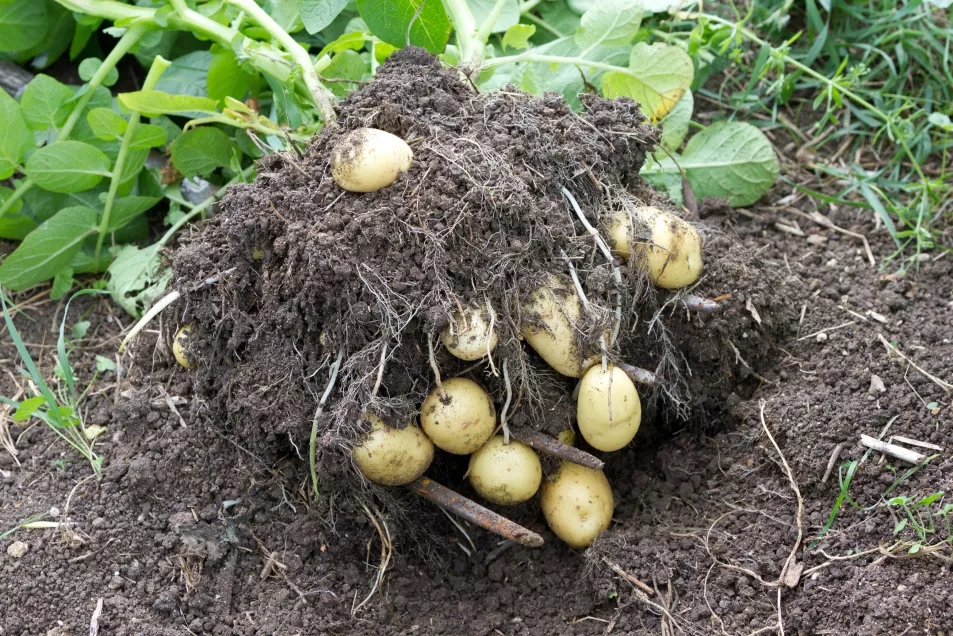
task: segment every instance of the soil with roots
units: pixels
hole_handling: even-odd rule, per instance
[[[469,368],[435,347],[442,377],[465,374],[484,385],[500,407],[506,398],[501,366],[507,360],[514,397],[511,424],[554,432],[572,424],[572,381],[556,375],[518,339],[519,297],[549,273],[568,276],[570,259],[594,308],[580,339],[583,347],[614,318],[614,276],[561,190],[570,190],[591,223],[601,228],[612,206],[645,202],[675,208],[640,182],[636,170],[658,136],[631,103],[585,98],[586,111],[574,115],[555,97],[534,98],[513,90],[481,96],[421,52],[408,51],[382,67],[379,78],[343,103],[341,129],[323,133],[306,152],[266,158],[255,183],[232,190],[208,225],[183,241],[173,260],[181,299],[148,328],[91,391],[82,413],[86,424],[106,427],[96,446],[104,458],[102,482],[44,426],[0,420],[0,534],[36,517],[65,523],[57,529],[18,529],[0,538],[0,634],[106,634],[694,634],[948,634],[953,628],[953,587],[942,517],[921,544],[910,524],[894,535],[897,518],[884,495],[918,498],[953,489],[951,383],[953,260],[925,260],[906,276],[872,267],[858,234],[867,235],[877,263],[895,248],[865,209],[815,206],[788,186],[777,186],[766,205],[739,212],[709,199],[698,206],[705,238],[705,273],[693,292],[723,304],[716,314],[689,312],[674,293],[652,289],[637,272],[622,268],[623,322],[611,358],[660,372],[659,389],[640,388],[646,415],[636,440],[622,451],[601,454],[616,503],[613,525],[587,552],[572,551],[549,532],[535,504],[497,509],[545,538],[542,548],[521,547],[448,516],[405,491],[363,484],[348,461],[360,410],[371,407],[396,422],[410,418],[434,383],[427,343],[461,304],[489,301],[498,316],[501,341],[490,363]],[[360,126],[382,127],[412,142],[414,167],[387,190],[363,195],[343,193],[329,179],[328,149],[342,133]],[[84,296],[72,304],[66,324],[91,323],[71,359],[78,378],[92,378],[99,355],[112,357],[127,321],[107,300]],[[63,303],[29,291],[19,295],[15,321],[43,370],[50,374]],[[319,422],[318,465],[322,496],[315,505],[307,459],[312,419],[338,354],[343,366]],[[864,451],[859,435],[914,439],[926,459],[916,466]],[[26,390],[11,341],[4,333],[0,348],[0,395]],[[438,453],[433,475],[469,497],[465,459]],[[171,358],[170,338],[183,321],[194,324],[189,350],[200,366],[186,371]],[[831,512],[850,468],[849,494],[832,522]]]

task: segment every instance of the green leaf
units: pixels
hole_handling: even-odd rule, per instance
[[[676,46],[659,43],[651,45],[640,43],[633,47],[630,58],[629,73],[614,71],[605,74],[602,79],[602,93],[607,98],[628,97],[640,103],[643,112],[656,122],[667,114],[675,105],[690,86],[694,76],[694,67],[691,59],[685,51]]]
[[[624,46],[630,43],[639,29],[643,14],[642,0],[600,0],[587,10],[582,17],[581,23],[575,34],[575,40],[584,55],[598,45],[612,46]]]
[[[12,417],[13,421],[18,422],[22,422],[27,420],[42,406],[47,402],[45,396],[39,395],[21,402]]]
[[[82,81],[89,82],[102,65],[102,61],[98,58],[93,57],[82,60],[78,68],[78,72]],[[117,69],[114,67],[107,72],[102,84],[108,87],[114,85],[119,77]]]
[[[156,86],[156,90],[175,95],[189,95],[204,98],[207,94],[207,74],[213,58],[213,54],[207,50],[200,50],[175,58],[168,69],[164,72]]]
[[[696,134],[689,140],[682,155],[677,161],[685,172],[697,198],[708,196],[730,200],[731,206],[738,207],[752,204],[762,197],[774,183],[779,173],[779,162],[770,142],[761,131],[749,124],[738,122],[718,122]],[[657,164],[650,165],[643,169],[643,176],[651,180],[657,173],[668,174],[679,174],[678,166],[670,159],[665,159]]]
[[[0,89],[0,180],[8,178],[14,173],[16,167],[26,152],[35,146],[34,138],[22,116],[19,104],[4,91]]]
[[[118,98],[121,105],[131,111],[139,112],[146,116],[151,117],[164,114],[180,114],[197,112],[206,113],[215,113],[217,101],[208,98],[185,95],[172,95],[156,90],[119,93]]]
[[[78,321],[73,325],[72,330],[72,338],[75,340],[80,340],[85,337],[88,330],[91,325],[90,321]]]
[[[121,138],[125,132],[128,124],[127,120],[114,111],[108,108],[96,108],[89,111],[87,115],[87,120],[95,136],[99,139],[106,141],[113,141]]]
[[[73,276],[74,272],[72,268],[67,266],[55,274],[50,293],[50,297],[55,300],[63,298],[71,289],[74,283]]]
[[[227,96],[239,99],[243,99],[251,86],[255,77],[245,71],[238,62],[231,50],[224,50],[214,55],[210,64],[207,76],[207,90],[210,98],[217,101],[222,100]]]
[[[914,507],[919,507],[928,506],[945,495],[945,491],[939,491],[925,497],[919,501],[914,504]]]
[[[75,141],[64,141],[41,148],[30,157],[26,164],[26,174],[40,187],[53,192],[64,193],[77,192],[90,189],[98,184],[104,176],[109,176],[110,161],[104,153],[92,145]]]
[[[71,101],[74,95],[73,91],[55,79],[44,74],[39,74],[26,87],[21,98],[20,107],[23,118],[29,126],[37,130],[45,130],[51,127],[61,127],[66,120],[72,107]]]
[[[536,25],[516,24],[507,29],[502,38],[502,46],[517,49],[524,49],[529,47],[529,38],[535,34],[536,30]]]
[[[23,200],[21,199],[12,204],[12,205],[0,219],[0,239],[21,240],[27,236],[31,231],[37,227],[36,221],[28,214],[21,211],[23,204]],[[0,204],[4,203],[13,193],[12,189],[0,185]]]
[[[114,361],[110,359],[100,355],[96,355],[96,366],[97,372],[116,371],[116,366]]]
[[[412,26],[411,21],[424,0],[356,0],[359,12],[373,34],[382,40],[394,46],[401,47],[406,46],[408,25],[410,29],[410,44],[423,47],[433,54],[438,54],[444,49],[449,38],[451,27],[442,3],[434,0],[427,0]]]
[[[536,8],[540,15],[546,23],[555,29],[564,36],[574,34],[581,22],[580,15],[586,11],[575,11],[563,0],[553,0],[539,3]]]
[[[320,52],[316,58],[319,59],[326,55],[333,54],[347,49],[359,51],[364,47],[364,43],[372,36],[364,31],[353,31],[342,35],[333,41],[327,44]]]
[[[46,34],[48,12],[46,2],[39,0],[8,0],[0,3],[0,52],[14,52],[23,50],[34,46],[39,38]]]
[[[326,78],[360,80],[368,70],[367,64],[360,54],[352,50],[344,50],[334,56],[331,63],[322,74]],[[340,97],[346,96],[355,85],[340,82],[328,83],[330,91]]]
[[[223,131],[216,128],[208,127],[200,127],[191,129],[176,140],[171,147],[171,154],[173,163],[180,172],[187,177],[199,175],[205,176],[216,168],[229,166],[235,144]]]
[[[14,291],[20,291],[47,280],[68,265],[86,237],[95,231],[97,211],[89,207],[76,206],[61,210],[34,230],[0,266],[0,284]]]
[[[694,106],[693,93],[688,89],[670,111],[659,122],[662,128],[661,139],[661,145],[666,149],[674,152],[679,148],[687,135]]]
[[[953,122],[950,117],[941,113],[935,112],[928,115],[928,122],[935,126],[936,126],[947,132],[953,132]]]
[[[107,232],[115,232],[129,223],[137,216],[150,209],[162,199],[158,197],[134,196],[128,196],[115,199],[111,212]]]
[[[315,34],[326,28],[341,12],[348,5],[348,0],[296,0],[298,11],[305,28],[309,34]]]
[[[161,247],[158,243],[143,249],[130,245],[121,248],[109,268],[109,279],[106,288],[115,302],[132,316],[139,317],[166,291],[172,275],[170,270],[162,271],[160,257],[158,252]]]
[[[494,24],[491,33],[501,33],[518,23],[520,15],[519,4],[518,0],[504,0],[503,9]],[[496,0],[467,0],[467,4],[473,14],[477,28],[481,27],[496,4]]]
[[[134,132],[130,148],[133,150],[142,149],[165,146],[168,136],[166,130],[162,126],[150,124],[144,124],[140,123],[136,128]]]

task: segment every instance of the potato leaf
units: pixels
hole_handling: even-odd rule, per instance
[[[536,30],[535,25],[516,24],[508,28],[502,38],[502,46],[517,49],[524,49],[529,47],[529,38],[535,34]]]
[[[438,54],[444,49],[449,38],[451,27],[442,3],[437,1],[429,0],[424,4],[424,0],[357,0],[357,6],[371,33],[387,43],[399,47],[405,47],[408,27],[410,27],[410,44],[423,47],[433,54]],[[414,21],[414,15],[422,3],[424,7]]]
[[[639,43],[631,50],[629,72],[613,71],[605,74],[602,79],[602,92],[606,98],[629,97],[640,103],[644,113],[656,122],[663,117],[672,109],[692,83],[694,76],[694,67],[691,59],[685,51],[676,46],[659,43],[651,45]]]
[[[75,206],[61,210],[30,233],[15,251],[9,255],[0,267],[0,285],[7,287],[14,291],[23,290],[51,278],[68,265],[86,237],[95,231],[97,212],[92,208],[81,206]]]
[[[659,122],[662,128],[661,143],[664,148],[670,151],[676,151],[681,145],[687,135],[694,106],[694,99],[691,91],[687,90],[670,111]]]
[[[641,0],[601,0],[592,5],[583,15],[580,26],[576,31],[575,39],[584,56],[597,46],[624,46],[630,43],[638,30],[643,16],[643,8]]]
[[[65,141],[50,145],[40,149],[30,157],[25,166],[26,174],[40,187],[53,192],[63,193],[78,192],[89,189],[97,185],[104,176],[109,176],[110,160],[104,153],[92,145],[76,141]]]
[[[26,152],[34,147],[34,138],[21,114],[20,107],[15,100],[4,91],[0,89],[0,180],[10,177]]]
[[[779,173],[780,165],[770,142],[761,131],[749,124],[738,122],[718,122],[693,136],[686,145],[683,154],[674,161],[667,158],[643,168],[642,176],[652,183],[663,186],[672,183],[672,177],[679,174],[679,165],[684,170],[697,198],[707,196],[728,199],[733,207],[749,205],[762,197],[774,183]]]
[[[490,33],[501,33],[518,23],[520,15],[519,4],[518,0],[503,0],[504,4],[501,12],[494,24]],[[481,27],[493,9],[497,0],[467,0],[467,4],[473,14],[477,28]]]
[[[229,50],[224,50],[214,55],[208,69],[207,80],[207,91],[210,98],[217,101],[222,100],[227,96],[241,100],[249,90],[255,77],[245,71],[238,62],[233,52]]]
[[[48,10],[45,2],[38,0],[8,0],[0,3],[0,52],[16,52],[32,47],[37,43],[37,39],[47,32],[47,26]]]
[[[221,130],[209,127],[200,127],[191,129],[176,140],[171,147],[171,154],[173,163],[180,172],[187,177],[199,175],[205,176],[218,167],[229,167],[235,146],[233,141]]]
[[[157,243],[143,249],[130,245],[121,248],[108,269],[109,277],[106,287],[114,301],[132,316],[139,317],[164,293],[171,278],[171,270],[162,271],[158,250],[163,247]]]
[[[139,149],[145,149],[164,146],[168,138],[166,129],[158,125],[140,123],[136,128],[133,134],[130,148],[134,150]]]
[[[301,19],[308,33],[313,34],[320,32],[329,25],[341,12],[348,5],[348,0],[296,0],[297,8]]]
[[[151,117],[166,114],[211,113],[215,112],[217,102],[212,99],[187,95],[173,95],[156,90],[149,90],[118,94],[118,99],[121,105],[131,111],[141,112],[143,115]]]
[[[72,107],[71,101],[74,95],[72,90],[55,79],[43,74],[39,74],[25,87],[20,104],[21,114],[28,125],[35,130],[45,130],[51,127],[61,127],[66,120]]]
[[[86,82],[90,81],[102,65],[102,60],[95,57],[91,57],[83,60],[80,64],[78,70],[81,79]],[[118,81],[119,74],[115,67],[107,72],[102,84],[107,87],[112,86]]]
[[[125,132],[128,125],[127,120],[114,111],[108,108],[96,108],[89,111],[87,115],[87,120],[95,136],[99,139],[106,141],[113,141],[121,138]]]
[[[173,60],[171,65],[164,73],[154,89],[173,95],[189,95],[197,97],[205,97],[207,93],[207,75],[214,55],[207,50],[199,50],[178,57]]]

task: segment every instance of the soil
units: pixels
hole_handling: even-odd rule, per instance
[[[663,373],[664,390],[645,395],[646,417],[636,441],[622,452],[601,455],[616,499],[614,524],[587,553],[570,550],[550,533],[533,505],[506,510],[508,516],[546,538],[542,548],[524,548],[448,518],[408,496],[382,497],[372,489],[362,498],[394,535],[393,558],[379,588],[371,593],[382,554],[378,529],[346,496],[350,468],[327,452],[321,506],[312,506],[305,440],[322,382],[296,381],[302,369],[328,377],[318,336],[323,330],[335,350],[361,351],[381,340],[373,302],[356,311],[354,271],[339,271],[330,297],[306,267],[355,250],[404,297],[436,281],[411,278],[402,258],[413,248],[386,255],[374,247],[403,234],[397,226],[338,219],[341,231],[354,224],[351,244],[321,244],[313,228],[330,220],[312,215],[333,201],[331,185],[293,174],[324,174],[321,151],[337,133],[328,133],[302,159],[274,158],[262,168],[276,211],[253,188],[239,189],[214,221],[176,255],[181,314],[214,338],[191,339],[200,367],[190,372],[176,365],[168,348],[173,314],[142,335],[115,372],[103,375],[85,403],[85,423],[107,427],[96,448],[105,458],[102,482],[43,425],[8,424],[19,455],[0,450],[0,533],[38,515],[70,523],[60,529],[20,529],[0,540],[4,593],[0,597],[0,635],[89,633],[92,620],[102,634],[668,634],[777,633],[779,618],[786,634],[948,634],[953,628],[950,550],[908,552],[916,537],[910,524],[898,533],[883,495],[919,497],[953,488],[951,399],[940,383],[953,381],[953,258],[927,259],[904,276],[870,265],[862,241],[831,228],[829,223],[867,237],[878,264],[895,248],[865,210],[828,206],[818,209],[788,186],[778,186],[761,205],[742,211],[704,200],[698,210],[707,229],[706,274],[695,292],[726,304],[715,314],[688,313],[672,296],[642,289],[640,312],[625,331],[618,354]],[[342,129],[371,124],[418,137],[414,170],[438,170],[436,129],[456,121],[460,139],[493,127],[453,116],[461,95],[451,75],[427,109],[408,97],[392,110],[362,106],[359,93]],[[92,323],[71,359],[78,377],[91,378],[98,354],[112,356],[127,320],[105,301],[84,296],[71,306],[66,328],[83,319]],[[50,371],[63,305],[41,294],[21,293],[15,322],[43,369]],[[539,185],[512,195],[529,209],[558,205],[550,220],[554,238],[534,272],[560,261],[559,248],[573,256],[592,255],[592,243],[570,232],[572,221],[551,180],[539,179]],[[398,357],[385,379],[387,408],[406,409],[394,395],[425,393],[429,374],[424,352]],[[904,437],[939,446],[918,469],[862,448],[859,435]],[[500,250],[469,250],[441,263],[455,294],[467,301],[466,259],[483,265],[514,248],[501,244]],[[612,141],[591,141],[576,152],[603,159],[603,177],[649,198],[616,164]],[[10,338],[0,342],[0,394],[10,396],[24,385]],[[513,96],[523,112],[575,122],[557,102]],[[443,182],[424,212],[465,200],[459,175]],[[840,491],[839,476],[853,460],[859,462],[836,520],[818,541]],[[445,315],[422,315],[405,342],[438,328],[456,303],[435,302]],[[633,110],[593,101],[595,114],[641,127]],[[608,307],[612,286],[595,260],[584,274]],[[462,461],[444,458],[439,471],[466,495]],[[572,175],[584,209],[598,210],[599,189]],[[392,78],[412,97],[416,78],[394,66]],[[268,287],[262,274],[279,262],[288,281]],[[505,280],[483,288],[499,300],[520,284]],[[537,161],[548,162],[538,147],[526,155],[525,185]],[[553,147],[571,150],[575,132],[569,123]],[[376,327],[342,333],[334,326],[358,324],[361,316]],[[566,384],[544,379],[542,395],[567,391]],[[501,131],[498,148],[528,147],[526,138],[506,142]],[[832,451],[842,445],[830,479],[823,481]],[[635,144],[618,155],[638,164],[639,144]],[[15,540],[29,544],[20,558],[7,553]],[[426,532],[402,532],[407,514]],[[195,290],[195,283],[218,274],[220,282]],[[529,409],[524,424],[547,428]],[[466,169],[488,166],[469,154]],[[653,589],[649,595],[628,582],[634,578]],[[366,238],[369,227],[393,233]],[[501,99],[497,120],[511,116]],[[480,200],[489,218],[497,204]],[[949,537],[942,528],[926,545]],[[440,357],[448,376],[459,370]],[[906,541],[887,555],[877,549]],[[511,224],[505,236],[526,236]]]

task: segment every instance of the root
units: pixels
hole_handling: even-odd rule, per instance
[[[635,382],[653,387],[658,384],[657,375],[645,369],[633,366],[626,363],[618,363],[617,366],[621,369]]]
[[[393,555],[393,547],[389,530],[387,525],[383,518],[378,519],[376,515],[371,512],[366,505],[362,503],[361,506],[368,517],[375,527],[378,533],[382,544],[381,553],[381,558],[373,584],[371,589],[367,596],[356,606],[352,607],[351,612],[352,618],[368,603],[375,593],[382,589],[383,580]]]
[[[504,435],[504,444],[508,446],[510,438],[510,430],[507,421],[507,416],[512,397],[512,390],[509,376],[508,365],[509,360],[507,358],[503,363],[503,375],[506,388],[506,398],[500,414],[501,427]]]
[[[708,313],[719,311],[723,308],[723,305],[715,301],[692,294],[685,294],[678,297],[679,301],[683,304],[685,308],[691,311],[696,311]]]
[[[433,340],[429,335],[427,336],[428,346],[429,362],[435,377],[436,384],[441,394],[441,399],[446,400],[447,396],[442,383],[440,370],[435,357],[433,344]]]
[[[388,346],[386,342],[383,342],[378,372],[374,386],[371,393],[371,402],[375,399],[382,383],[384,372],[386,365],[386,358],[388,350]]]
[[[317,476],[316,457],[316,450],[319,420],[328,398],[335,385],[337,378],[343,359],[344,350],[341,350],[331,368],[329,380],[325,390],[318,404],[313,418],[309,444],[309,461],[312,484],[315,500],[319,500],[319,489]]]
[[[588,221],[575,198],[567,188],[563,187],[561,190],[570,203],[577,216],[585,228],[594,238],[597,245],[611,266],[617,287],[615,294],[615,317],[609,346],[613,346],[617,340],[622,321],[621,300],[621,290],[623,286],[623,282],[620,269],[615,258],[599,232]]]

